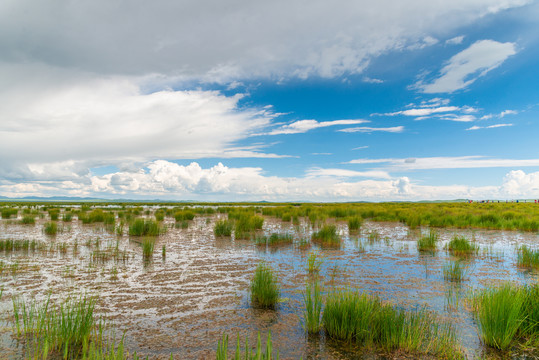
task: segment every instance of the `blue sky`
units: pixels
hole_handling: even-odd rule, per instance
[[[519,0],[472,0],[440,4],[419,0],[405,3],[388,0],[375,3],[338,1],[330,6],[325,1],[221,2],[166,1],[121,3],[98,1],[86,4],[53,2],[7,1],[0,8],[0,123],[0,196],[87,196],[109,198],[232,201],[255,200],[284,201],[357,201],[539,198],[539,124],[539,2]]]

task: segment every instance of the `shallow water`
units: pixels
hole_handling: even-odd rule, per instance
[[[26,299],[61,299],[82,293],[98,296],[97,314],[113,322],[117,333],[124,333],[128,351],[156,358],[166,358],[172,353],[179,359],[214,359],[217,342],[225,331],[231,338],[231,347],[238,333],[243,340],[248,335],[250,344],[256,344],[256,332],[261,331],[263,339],[271,329],[273,343],[283,359],[349,359],[364,358],[355,351],[325,341],[323,335],[319,338],[307,337],[302,327],[302,292],[308,279],[306,260],[310,251],[317,250],[324,259],[320,274],[325,291],[337,288],[351,288],[366,291],[407,309],[426,307],[454,323],[461,343],[469,358],[480,357],[483,351],[471,313],[466,309],[465,298],[472,289],[507,281],[522,283],[537,281],[537,273],[519,270],[516,265],[516,247],[524,243],[536,248],[539,244],[538,235],[533,233],[439,229],[441,249],[456,233],[475,238],[480,247],[479,255],[468,260],[468,276],[462,284],[453,284],[443,280],[442,267],[452,258],[443,249],[433,254],[417,254],[416,243],[421,231],[410,231],[402,224],[365,222],[360,233],[350,234],[345,222],[335,223],[344,241],[340,249],[321,248],[315,245],[305,251],[291,245],[268,249],[257,247],[252,241],[213,237],[214,222],[225,215],[197,216],[187,229],[176,229],[172,220],[165,220],[169,231],[158,239],[152,262],[144,262],[138,239],[109,233],[100,225],[83,225],[76,220],[66,225],[65,231],[53,237],[42,234],[43,219],[34,225],[20,225],[8,220],[0,221],[0,238],[37,240],[46,243],[45,250],[7,253],[0,252],[0,260],[5,264],[0,280],[4,292],[0,305],[1,310],[11,310],[11,296],[21,295]],[[282,299],[276,311],[251,309],[248,291],[249,282],[260,259],[265,260],[278,272]],[[290,232],[297,238],[309,238],[312,230],[304,220],[297,226],[266,217],[263,232]],[[128,255],[124,260],[91,261],[94,250],[117,247]],[[16,354],[16,343],[12,342],[4,322],[1,346],[10,347]],[[370,242],[367,235],[375,230],[379,234],[380,240]],[[51,243],[68,243],[65,251],[50,247]],[[8,267],[18,263],[18,269],[13,273]],[[162,245],[166,246],[166,258],[161,255]]]

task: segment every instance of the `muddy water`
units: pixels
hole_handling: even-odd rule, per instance
[[[356,351],[324,341],[323,333],[319,338],[306,337],[302,327],[302,293],[308,280],[306,261],[309,252],[316,250],[322,255],[321,277],[325,292],[335,288],[353,288],[379,295],[385,300],[407,309],[426,307],[454,323],[460,340],[469,358],[480,357],[483,351],[472,316],[466,308],[465,298],[472,289],[507,281],[523,283],[537,281],[536,274],[519,270],[516,265],[516,245],[527,244],[533,247],[539,246],[538,234],[494,231],[440,230],[440,249],[456,234],[474,237],[480,246],[479,255],[469,260],[466,281],[458,285],[443,280],[442,267],[452,258],[444,251],[423,255],[417,252],[416,241],[420,234],[400,224],[365,222],[360,233],[350,234],[345,223],[336,223],[343,240],[341,249],[324,249],[314,245],[307,250],[292,246],[267,249],[255,246],[251,241],[213,237],[213,225],[220,215],[194,218],[188,229],[176,229],[170,219],[164,223],[170,228],[157,242],[152,262],[143,261],[139,240],[110,233],[101,226],[82,225],[75,220],[64,226],[64,231],[53,238],[42,234],[43,220],[34,225],[20,225],[8,220],[0,221],[0,238],[37,240],[45,245],[38,251],[0,253],[4,268],[0,283],[4,290],[0,305],[4,313],[11,308],[11,296],[21,295],[26,299],[61,299],[83,293],[99,297],[97,313],[113,323],[118,334],[125,334],[127,349],[154,358],[168,358],[172,352],[178,359],[213,359],[218,341],[226,331],[235,342],[236,334],[254,344],[257,330],[264,335],[271,329],[274,346],[284,359],[352,359],[361,358]],[[278,272],[282,299],[277,310],[257,310],[250,307],[248,285],[259,260],[266,260]],[[290,232],[297,238],[309,238],[312,230],[306,221],[297,226],[266,217],[264,232]],[[124,255],[119,259],[91,259],[95,251],[110,252],[116,247]],[[5,340],[8,332],[4,321],[2,346],[16,358],[16,343]],[[378,233],[377,240],[369,240],[369,233]],[[166,246],[166,256],[162,257],[161,248]]]

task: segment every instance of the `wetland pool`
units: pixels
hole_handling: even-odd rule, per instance
[[[158,237],[152,261],[144,261],[139,238],[119,235],[102,225],[84,225],[75,218],[66,224],[56,236],[48,236],[42,233],[44,219],[38,219],[35,225],[23,225],[11,220],[0,220],[0,239],[36,240],[42,245],[39,250],[0,252],[1,267],[0,285],[3,289],[0,307],[2,313],[0,345],[6,358],[20,359],[20,345],[10,335],[11,326],[8,314],[12,309],[12,298],[16,296],[43,301],[50,297],[54,301],[81,294],[97,297],[96,313],[114,325],[115,333],[124,334],[125,344],[128,350],[150,358],[169,358],[171,352],[177,359],[214,359],[218,341],[227,332],[234,348],[237,333],[243,341],[247,335],[250,344],[255,344],[258,330],[263,338],[271,331],[274,349],[278,349],[281,359],[342,359],[385,358],[378,354],[364,354],[354,349],[326,340],[323,333],[318,337],[307,336],[303,327],[303,292],[310,276],[306,268],[308,255],[315,251],[322,261],[319,277],[324,293],[336,289],[355,289],[379,296],[383,300],[405,309],[426,308],[454,324],[460,344],[469,359],[488,355],[479,338],[477,325],[466,301],[471,291],[509,281],[521,284],[537,282],[537,273],[517,268],[517,247],[524,244],[536,249],[539,242],[537,233],[485,230],[435,229],[439,235],[438,251],[431,253],[418,253],[416,240],[429,229],[409,230],[407,226],[399,223],[364,222],[359,232],[349,232],[347,222],[334,222],[342,239],[341,248],[326,248],[313,244],[296,245],[299,239],[310,239],[313,229],[307,219],[299,219],[299,225],[264,216],[263,234],[288,233],[294,236],[295,244],[275,247],[257,246],[253,241],[214,236],[213,229],[217,220],[226,218],[226,214],[196,216],[185,230],[175,226],[174,219],[165,219],[166,233]],[[281,290],[281,300],[275,310],[253,309],[250,302],[249,283],[260,260],[266,261],[277,273]],[[443,267],[454,258],[443,248],[457,234],[475,240],[479,248],[478,254],[463,261],[467,270],[464,281],[457,283],[444,280]],[[166,249],[166,256],[161,255],[163,245]],[[115,257],[109,255],[117,248]]]

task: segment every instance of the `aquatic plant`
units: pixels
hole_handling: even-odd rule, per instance
[[[292,244],[293,242],[293,236],[289,234],[272,233],[270,236],[263,236],[263,235],[255,237],[254,241],[256,245],[261,246],[276,246],[281,245]]]
[[[532,249],[525,245],[522,245],[517,252],[517,262],[518,266],[529,268],[533,268],[538,269],[539,267],[539,249]]]
[[[490,288],[482,291],[475,295],[476,315],[478,321],[482,341],[487,345],[501,350],[505,350],[509,348],[515,339],[524,319],[523,315],[523,307],[525,300],[525,294],[512,284],[505,284],[498,288]]]
[[[318,281],[316,279],[312,284],[307,282],[306,288],[303,294],[304,306],[305,307],[304,314],[304,327],[307,332],[311,334],[315,334],[319,333],[321,326],[321,319],[322,299],[320,286]]]
[[[261,342],[260,332],[258,332],[257,339],[257,344],[254,351],[249,347],[248,338],[246,337],[243,353],[241,352],[239,334],[237,338],[235,355],[230,359],[241,360],[239,359],[254,360],[279,360],[279,351],[274,356],[271,336],[271,332],[269,330],[265,348],[262,347]],[[218,341],[216,356],[216,360],[228,360],[228,344],[229,342],[227,334],[223,334],[223,339]]]
[[[456,341],[454,329],[449,323],[445,323],[425,310],[415,311],[408,311],[397,308],[389,304],[384,304],[377,297],[353,291],[336,291],[328,294],[322,320],[323,325],[328,337],[361,346],[379,348],[385,351],[402,351],[435,355],[436,356],[459,357],[460,350]]]
[[[36,224],[35,223],[35,217],[31,215],[24,215],[21,220],[21,224],[30,225]]]
[[[58,231],[58,228],[56,222],[46,222],[44,225],[43,230],[46,235],[56,235]]]
[[[459,260],[449,262],[443,266],[443,274],[444,280],[448,281],[459,282],[463,281],[467,273],[467,267]]]
[[[433,252],[437,250],[437,244],[439,237],[437,232],[430,230],[428,234],[419,238],[417,242],[417,247],[418,251],[423,252]]]
[[[253,305],[262,308],[274,308],[280,296],[280,290],[277,281],[277,277],[271,267],[264,262],[261,262],[257,267],[253,278],[250,284],[251,300]]]
[[[227,220],[218,220],[215,225],[214,228],[214,233],[216,237],[224,236],[228,237],[231,236],[232,232],[233,225],[231,221]]]
[[[464,257],[473,255],[478,254],[479,248],[476,244],[469,241],[466,237],[462,236],[455,235],[452,239],[447,245],[447,250],[452,254],[456,256]]]
[[[325,246],[337,246],[337,247],[341,245],[341,238],[337,233],[337,229],[335,225],[324,225],[319,231],[312,234],[312,240]]]
[[[134,236],[157,236],[163,233],[166,230],[160,226],[158,222],[154,220],[148,219],[136,218],[133,222],[129,227],[129,235]]]
[[[348,219],[348,225],[349,231],[357,231],[359,230],[361,226],[363,221],[361,217],[357,216],[355,216]]]
[[[307,267],[309,274],[318,274],[322,265],[323,261],[319,256],[320,255],[316,252],[311,252],[308,257],[307,260]]]
[[[72,220],[73,215],[72,212],[64,212],[62,219],[62,221],[67,222],[71,222]]]
[[[155,239],[149,237],[145,237],[142,242],[143,257],[146,261],[147,260],[151,259],[153,255],[155,243]]]
[[[18,209],[9,207],[3,207],[5,208],[1,208],[0,212],[2,219],[8,219],[12,217],[12,216],[16,217],[18,213]]]

